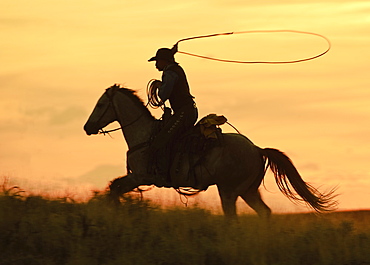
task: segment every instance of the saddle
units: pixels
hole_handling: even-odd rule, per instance
[[[218,127],[228,120],[223,116],[219,116],[215,114],[209,114],[201,119],[194,127],[189,130],[184,132],[174,141],[167,146],[166,151],[169,155],[160,157],[162,163],[167,164],[169,169],[165,187],[166,186],[177,188],[182,187],[190,187],[201,190],[205,190],[209,187],[203,183],[207,183],[203,178],[202,172],[198,169],[196,173],[197,167],[203,160],[208,151],[212,148],[216,146],[222,145],[223,141],[221,128]],[[168,159],[168,161],[163,161],[163,159]]]

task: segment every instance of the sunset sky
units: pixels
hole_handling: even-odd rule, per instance
[[[276,148],[286,153],[293,161],[305,180],[324,190],[338,185],[340,209],[370,209],[370,171],[369,167],[370,149],[370,61],[370,1],[309,0],[301,1],[245,1],[237,0],[187,1],[69,0],[57,1],[35,0],[0,0],[0,176],[10,177],[12,183],[29,189],[54,191],[69,188],[71,193],[77,192],[73,187],[94,187],[104,189],[109,180],[125,173],[125,160],[126,144],[120,132],[112,133],[113,139],[108,136],[86,136],[82,128],[98,99],[107,87],[115,83],[137,90],[139,95],[144,99],[147,82],[153,78],[159,79],[161,75],[148,60],[160,47],[171,47],[180,39],[193,36],[234,31],[286,29],[319,33],[331,40],[332,48],[328,54],[308,62],[278,65],[221,63],[177,54],[176,59],[185,69],[200,112],[200,117],[212,113],[224,114],[229,121],[258,146]],[[237,35],[198,40],[180,43],[179,50],[234,60],[289,60],[305,58],[325,51],[327,43],[318,37],[283,33]],[[306,209],[295,206],[278,192],[272,176],[268,173],[263,193],[267,203],[274,211],[292,211]],[[217,193],[213,187],[194,201],[218,207]],[[173,191],[154,192],[158,201],[179,200]],[[223,132],[233,132],[232,128],[224,125]]]

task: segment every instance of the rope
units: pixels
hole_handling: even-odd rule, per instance
[[[162,83],[160,80],[152,79],[148,82],[147,87],[147,93],[148,101],[147,105],[148,105],[155,109],[159,107],[162,107],[164,103],[162,101],[159,97],[158,92],[158,90]]]
[[[231,127],[239,134],[241,134],[239,130],[234,126],[230,123],[226,121],[226,125],[227,124]]]
[[[193,196],[199,194],[202,190],[190,188],[181,187],[179,188],[175,188],[176,191],[179,195],[181,203],[183,203],[185,206],[186,208],[188,205],[188,198],[189,196]],[[185,201],[183,201],[183,198],[185,198]]]
[[[293,30],[251,30],[249,31],[231,32],[206,35],[192,37],[181,39],[176,43],[172,49],[174,53],[178,52],[179,53],[200,58],[217,61],[230,63],[251,64],[287,64],[294,63],[303,62],[315,59],[320,57],[324,55],[330,51],[331,47],[331,43],[329,39],[324,36],[320,34],[310,32]],[[321,38],[325,40],[328,44],[328,48],[323,52],[317,55],[301,59],[296,60],[284,61],[246,61],[232,60],[222,59],[195,54],[182,51],[178,51],[178,43],[182,42],[201,38],[205,38],[221,36],[241,34],[246,34],[248,33],[294,33],[310,35],[316,36]]]

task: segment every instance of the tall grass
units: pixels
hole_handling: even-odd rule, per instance
[[[84,265],[107,264],[117,265],[132,264],[160,264],[164,265],[175,264],[210,264],[215,265],[220,264],[241,265],[252,264],[295,264],[299,265],[326,264],[341,265],[370,264],[370,237],[369,212],[347,214],[343,213],[327,214],[321,217],[313,214],[281,215],[274,215],[268,223],[263,222],[255,215],[242,215],[237,222],[226,222],[222,216],[214,215],[207,211],[199,208],[178,208],[163,210],[147,201],[142,201],[129,197],[118,207],[109,204],[103,195],[97,193],[87,202],[75,202],[67,198],[53,199],[37,196],[22,196],[14,190],[3,191],[0,197],[0,264],[80,264]]]

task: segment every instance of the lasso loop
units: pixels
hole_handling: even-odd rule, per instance
[[[181,39],[173,46],[172,50],[175,54],[177,52],[183,54],[200,58],[217,61],[230,63],[251,64],[283,64],[296,63],[303,62],[315,59],[324,55],[330,51],[331,47],[331,43],[329,39],[324,36],[320,34],[309,32],[304,31],[288,30],[253,30],[249,31],[231,32],[206,35],[197,36]],[[246,34],[249,33],[294,33],[310,35],[317,36],[325,40],[328,44],[328,48],[323,52],[317,55],[301,59],[285,61],[246,61],[232,60],[222,59],[195,54],[182,51],[178,51],[178,43],[182,42],[202,38],[206,38],[213,37],[229,35],[242,34]]]

